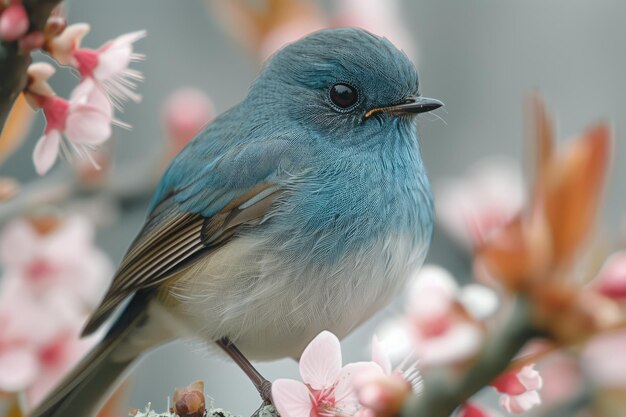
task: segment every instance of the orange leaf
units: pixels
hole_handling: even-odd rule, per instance
[[[475,259],[477,269],[485,269],[489,275],[502,282],[502,284],[510,290],[519,291],[535,277],[545,274],[547,270],[551,249],[547,227],[541,215],[535,215],[528,218],[520,215],[496,234],[484,245],[478,249]]]
[[[528,123],[531,127],[529,142],[533,148],[531,152],[532,156],[531,160],[534,165],[533,167],[534,175],[533,181],[535,189],[535,194],[541,192],[541,185],[544,181],[549,164],[553,157],[554,153],[554,145],[555,137],[553,124],[551,118],[547,112],[545,103],[539,94],[533,94],[529,101],[529,121]],[[534,195],[535,200],[538,196]]]
[[[545,195],[544,200],[546,217],[551,229],[555,264],[569,264],[584,241],[588,236],[594,222],[599,205],[609,163],[611,144],[611,130],[607,124],[599,124],[586,132],[582,137],[571,143],[563,154],[555,160],[546,173]]]
[[[35,112],[29,107],[23,94],[20,94],[15,102],[3,129],[0,135],[0,164],[6,160],[22,143],[28,132]]]

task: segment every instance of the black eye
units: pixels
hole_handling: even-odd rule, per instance
[[[358,100],[358,94],[357,90],[349,85],[341,83],[337,83],[332,86],[330,90],[330,98],[333,104],[334,104],[340,108],[346,109],[354,105]]]

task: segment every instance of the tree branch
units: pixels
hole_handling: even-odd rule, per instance
[[[26,85],[27,81],[26,71],[31,62],[30,52],[24,52],[20,51],[17,41],[11,42],[2,41],[0,44],[0,133],[3,128],[14,102]],[[23,4],[27,11],[29,16],[30,24],[29,32],[38,31],[42,31],[51,12],[61,0],[23,0]]]
[[[399,413],[399,417],[449,417],[455,409],[482,388],[489,385],[493,379],[506,370],[511,360],[521,348],[534,334],[533,330],[530,324],[530,308],[527,300],[520,297],[514,301],[508,318],[501,325],[489,338],[481,353],[470,369],[458,382],[435,375],[425,378],[423,394],[410,396]]]

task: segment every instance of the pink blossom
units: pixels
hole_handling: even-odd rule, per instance
[[[626,355],[623,354],[626,350],[626,330],[617,330],[598,335],[588,342],[583,351],[582,356],[582,367],[584,372],[594,384],[601,387],[617,389],[623,390],[626,386]]]
[[[377,336],[373,336],[372,341],[372,361],[379,365],[384,375],[389,376],[396,375],[405,381],[410,386],[413,393],[421,393],[423,389],[422,383],[423,383],[422,377],[418,367],[419,361],[413,360],[412,359],[414,355],[410,354],[406,356],[399,366],[394,369],[392,367],[391,357],[386,350],[384,345],[379,340]]]
[[[48,64],[40,64],[30,67],[28,73],[33,79],[27,90],[29,102],[42,110],[46,119],[46,125],[43,135],[36,144],[33,155],[33,160],[37,172],[41,175],[45,174],[53,165],[62,149],[67,156],[72,152],[82,158],[91,159],[90,150],[106,141],[111,136],[112,110],[111,105],[106,96],[96,85],[89,81],[85,81],[77,86],[71,94],[69,101],[55,96],[47,83],[47,79],[54,73],[54,69]],[[63,142],[63,135],[67,140]]]
[[[411,361],[412,355],[407,356],[403,362],[396,369],[392,368],[391,357],[375,335],[372,340],[372,361],[380,367],[371,368],[358,373],[353,377],[353,385],[362,408],[357,413],[358,417],[366,417],[395,415],[411,392],[417,394],[422,393],[422,378],[415,361]]]
[[[500,404],[506,411],[517,414],[525,412],[542,403],[538,391],[542,387],[543,381],[541,375],[534,368],[534,364],[524,366],[521,370],[505,372],[490,384],[500,393],[503,394],[500,398]]]
[[[620,300],[626,300],[626,251],[621,251],[614,254],[606,260],[602,268],[597,277],[593,281],[592,286],[595,290],[609,298]]]
[[[379,366],[371,362],[359,362],[346,365],[342,367],[342,355],[339,341],[336,336],[327,331],[323,331],[311,341],[302,354],[299,365],[302,382],[289,379],[277,379],[272,386],[272,396],[274,404],[282,417],[333,417],[337,415],[353,415],[360,407],[352,385],[353,376],[358,373],[373,371],[381,372]]]
[[[27,33],[30,24],[27,12],[21,2],[14,2],[7,7],[0,15],[0,39],[11,42],[16,40],[23,36]]]
[[[0,391],[24,391],[27,406],[33,406],[44,397],[100,338],[100,333],[85,339],[79,339],[80,332],[88,316],[106,290],[113,266],[103,253],[93,245],[93,227],[82,218],[74,217],[60,223],[50,219],[16,220],[8,224],[0,236],[0,265],[4,273],[0,287]]]
[[[120,108],[123,103],[128,99],[135,101],[141,101],[141,96],[134,92],[136,88],[136,82],[143,80],[142,74],[138,71],[128,68],[130,62],[142,59],[143,55],[133,53],[133,43],[146,36],[146,31],[137,31],[122,35],[106,43],[96,50],[80,47],[81,40],[90,30],[89,25],[83,23],[69,26],[61,34],[50,41],[48,48],[51,55],[60,63],[64,65],[70,65],[76,69],[84,79],[91,79],[108,93],[116,107]]]
[[[413,281],[409,289],[408,310],[407,318],[409,332],[412,338],[415,349],[415,354],[423,366],[430,366],[448,364],[464,360],[475,354],[481,346],[484,336],[483,331],[478,320],[494,311],[483,311],[475,313],[481,317],[474,318],[472,311],[472,305],[481,304],[481,300],[485,293],[479,292],[469,298],[472,302],[466,305],[461,302],[460,291],[454,279],[445,269],[431,265],[425,265]],[[489,296],[484,304],[495,308],[493,297]],[[480,299],[475,299],[476,294]]]
[[[462,244],[469,248],[473,248],[480,244],[496,230],[508,223],[520,210],[525,200],[525,193],[521,174],[515,163],[507,159],[500,158],[483,161],[471,168],[469,172],[461,178],[441,182],[435,188],[436,198],[438,202],[437,217],[443,228],[454,238]]]
[[[181,88],[170,95],[164,103],[163,112],[164,125],[173,147],[173,152],[176,153],[181,149],[205,126],[215,118],[215,108],[209,97],[201,90],[193,88]]]
[[[19,280],[12,277],[4,277],[0,289],[0,391],[14,392],[25,391],[26,401],[31,406],[42,399],[101,337],[101,333],[85,339],[79,339],[79,334],[87,317],[85,312],[70,312],[66,303],[72,301],[68,294],[57,294],[55,303],[50,303],[49,296],[44,303],[39,299],[38,295],[30,292],[31,288],[24,280]]]
[[[4,282],[18,281],[25,288],[24,292],[32,294],[39,302],[59,311],[74,311],[84,315],[96,306],[108,285],[112,270],[111,263],[105,254],[94,245],[94,232],[93,225],[82,217],[69,217],[50,232],[42,234],[34,227],[33,223],[22,219],[15,220],[7,225],[0,235],[0,263],[4,271]]]

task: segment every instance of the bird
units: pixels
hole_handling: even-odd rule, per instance
[[[269,401],[268,382],[254,369],[248,360],[271,360],[286,357],[299,358],[309,341],[325,329],[343,338],[397,296],[413,272],[422,265],[430,245],[433,226],[433,195],[421,156],[415,116],[441,107],[443,102],[421,96],[417,72],[409,57],[386,39],[357,28],[336,28],[315,32],[282,48],[267,61],[244,99],[204,128],[170,163],[154,193],[144,225],[126,253],[103,300],[86,325],[83,335],[91,334],[114,316],[115,320],[100,343],[30,416],[35,417],[92,416],[121,377],[144,352],[174,339],[192,337],[220,347],[248,374],[265,400]]]

